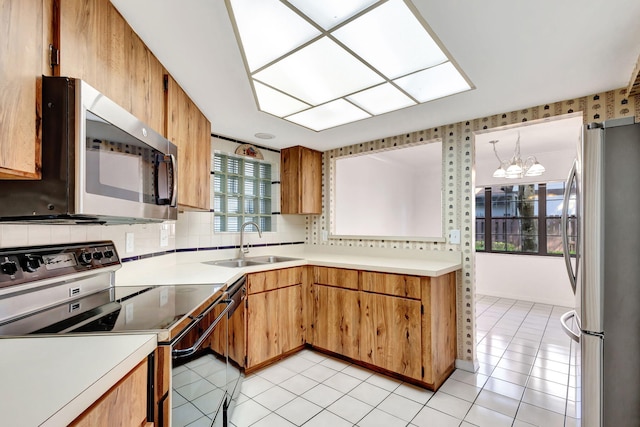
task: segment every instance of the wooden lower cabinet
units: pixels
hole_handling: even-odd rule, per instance
[[[148,379],[147,358],[119,382],[88,409],[69,425],[76,427],[111,426],[140,426],[147,425],[147,387]]]
[[[436,390],[453,370],[456,356],[456,309],[455,272],[437,277],[423,277],[322,267],[315,267],[312,289],[313,299],[312,339],[309,340],[313,347],[334,353],[365,365]]]
[[[453,370],[457,351],[456,299],[456,287],[455,272],[436,277],[422,278],[426,282],[422,290],[422,304],[424,308],[424,314],[422,320],[423,364],[425,368],[424,381],[436,389],[442,384]]]
[[[247,343],[246,347],[247,361],[245,368],[253,368],[278,357],[287,352],[304,345],[305,341],[302,296],[302,284],[248,295],[246,311],[247,333]]]
[[[314,317],[312,325],[313,336],[312,340],[314,346],[355,359],[359,359],[360,321],[360,303],[358,291],[314,284],[313,288],[314,302]]]
[[[360,360],[384,369],[421,381],[422,373],[421,302],[417,300],[363,292],[360,297],[361,301],[360,340]]]

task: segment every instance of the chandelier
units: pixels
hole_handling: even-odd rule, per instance
[[[494,153],[500,164],[493,174],[493,178],[521,179],[519,178],[538,176],[542,175],[545,171],[544,166],[539,163],[535,156],[529,156],[524,160],[522,160],[520,152],[520,134],[518,133],[515,150],[513,155],[509,161],[502,161],[498,155],[495,144],[499,142],[498,140],[489,141],[493,146]]]

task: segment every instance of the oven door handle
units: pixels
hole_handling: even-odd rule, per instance
[[[175,359],[186,357],[191,355],[195,353],[212,332],[217,325],[227,314],[235,302],[229,299],[222,300],[222,302],[228,305],[225,308],[218,316],[214,321],[204,332],[192,346],[186,349],[176,349],[172,350],[172,358]],[[198,324],[202,319],[200,316],[200,320],[193,325]]]

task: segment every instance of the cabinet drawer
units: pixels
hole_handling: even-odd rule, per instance
[[[423,278],[415,276],[408,276],[396,274],[392,274],[372,272],[362,272],[362,290],[375,293],[414,299],[421,299],[421,280],[430,280],[427,278]]]
[[[319,284],[351,289],[358,290],[358,270],[354,270],[326,267],[314,267],[314,283]]]
[[[292,267],[294,268],[289,268],[252,273],[247,276],[247,293],[252,294],[282,288],[302,283],[302,267]]]

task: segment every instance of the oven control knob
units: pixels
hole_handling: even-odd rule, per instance
[[[79,256],[79,260],[81,264],[86,266],[90,264],[92,259],[92,254],[88,252],[81,252]]]
[[[42,262],[42,258],[39,256],[30,255],[26,255],[21,259],[20,263],[24,272],[33,272],[37,271],[40,266]]]
[[[1,264],[0,265],[0,270],[4,273],[9,275],[13,275],[17,272],[18,268],[15,262],[13,261],[6,261]]]
[[[114,256],[114,252],[111,250],[107,250],[104,252],[104,256],[107,258],[112,258]]]
[[[93,255],[93,259],[97,260],[101,260],[103,257],[103,253],[101,252],[94,252]]]

